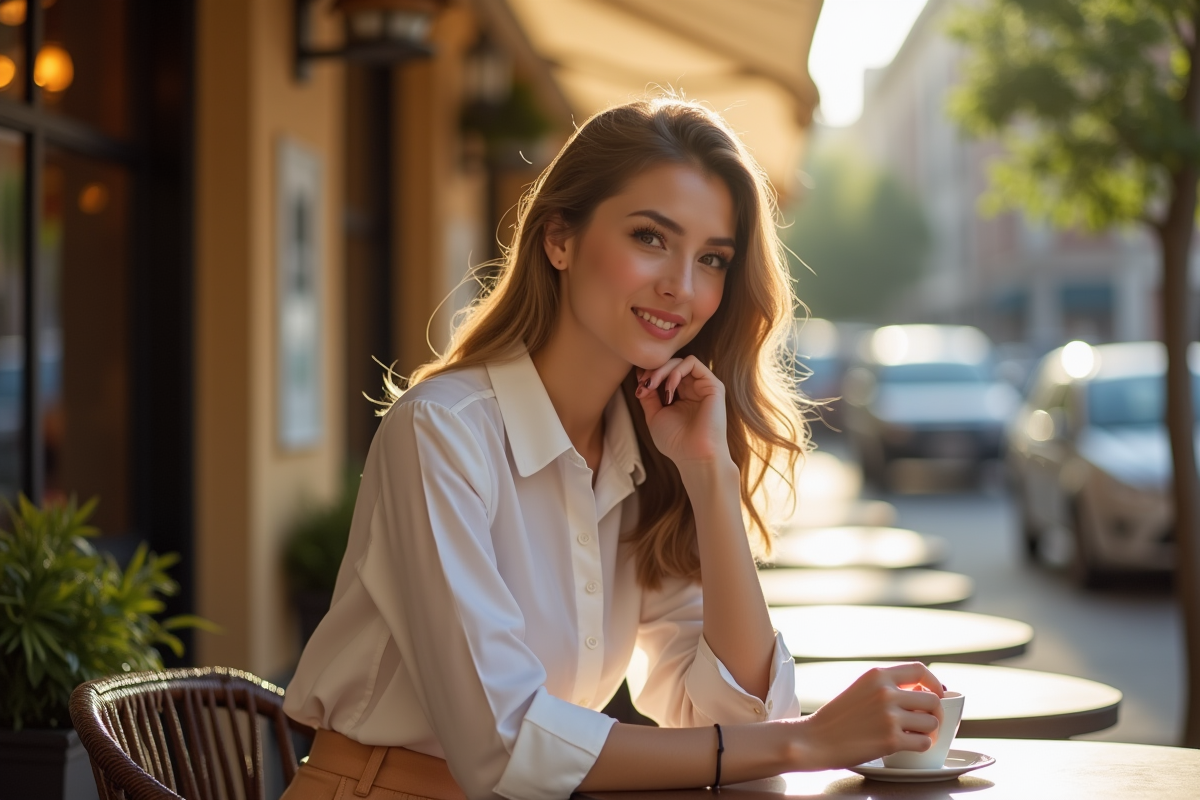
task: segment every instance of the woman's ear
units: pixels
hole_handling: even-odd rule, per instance
[[[548,219],[544,226],[543,245],[550,262],[554,268],[561,271],[566,269],[569,265],[568,254],[568,244],[569,238],[566,234],[566,225],[561,216],[556,214]]]

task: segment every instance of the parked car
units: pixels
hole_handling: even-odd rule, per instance
[[[975,466],[1001,455],[1005,425],[1020,401],[1014,386],[994,376],[991,342],[975,327],[944,325],[894,325],[877,329],[863,340],[861,365],[848,371],[843,389],[846,402],[845,419],[848,435],[861,460],[866,478],[877,485],[887,486],[890,463],[900,458],[951,459]]]
[[[794,355],[792,367],[796,380],[796,390],[803,397],[820,403],[813,411],[824,422],[813,426],[814,435],[821,435],[826,427],[840,431],[843,423],[842,383],[848,363],[852,360],[853,346],[863,326],[855,323],[837,323],[821,318],[809,318],[796,321],[788,343],[788,352]]]
[[[1173,513],[1169,494],[1172,471],[1169,441],[1164,421],[1166,353],[1161,342],[1140,342],[1100,345],[1073,342],[1044,356],[1035,373],[1028,397],[1015,416],[1008,432],[1008,467],[1018,505],[1025,549],[1031,557],[1036,557],[1049,530],[1068,531],[1074,543],[1073,572],[1083,585],[1096,585],[1108,572],[1170,569],[1174,554]],[[1194,343],[1189,355],[1192,365],[1200,363],[1200,351]],[[1200,398],[1200,380],[1194,379],[1194,395]]]

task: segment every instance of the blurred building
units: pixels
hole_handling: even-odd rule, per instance
[[[468,271],[498,254],[511,232],[513,205],[578,122],[605,106],[669,84],[725,110],[784,192],[800,154],[817,95],[805,67],[820,1],[476,0],[59,0],[0,0],[0,496],[45,499],[98,496],[102,546],[122,557],[141,540],[184,556],[173,611],[195,611],[221,624],[224,635],[197,635],[190,659],[278,674],[296,657],[296,632],[281,565],[282,539],[300,512],[337,495],[345,471],[361,464],[377,423],[369,397],[381,395],[382,369],[373,357],[405,374],[447,341],[453,311],[475,295]]]
[[[986,162],[1000,153],[998,143],[966,139],[946,113],[948,94],[957,81],[964,49],[945,34],[947,20],[959,3],[952,0],[929,0],[894,60],[884,68],[867,71],[863,115],[851,133],[875,161],[904,178],[922,199],[933,234],[933,252],[925,278],[901,303],[901,316],[914,320],[981,324],[998,342],[1025,342],[1038,354],[1076,337],[1095,342],[1157,338],[1158,265],[1155,241],[1139,230],[1086,235],[1033,223],[1015,212],[985,219],[978,211],[978,199],[987,187]]]

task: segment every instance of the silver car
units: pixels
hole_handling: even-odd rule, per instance
[[[1091,346],[1083,342],[1073,342],[1048,354],[1040,363],[1028,395],[1008,431],[1008,467],[1019,509],[1025,550],[1035,558],[1053,532],[1065,533],[1074,545],[1072,571],[1083,585],[1096,585],[1108,574],[1119,571],[1171,569],[1174,552],[1173,514],[1169,495],[1172,472],[1168,435],[1164,424],[1166,349],[1156,341]],[[1194,374],[1200,353],[1194,343],[1188,355]]]

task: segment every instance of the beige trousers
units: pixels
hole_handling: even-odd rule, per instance
[[[375,747],[361,744],[337,732],[319,729],[309,756],[284,794],[282,800],[444,800],[465,800],[465,796],[451,775],[444,760],[399,747]]]

